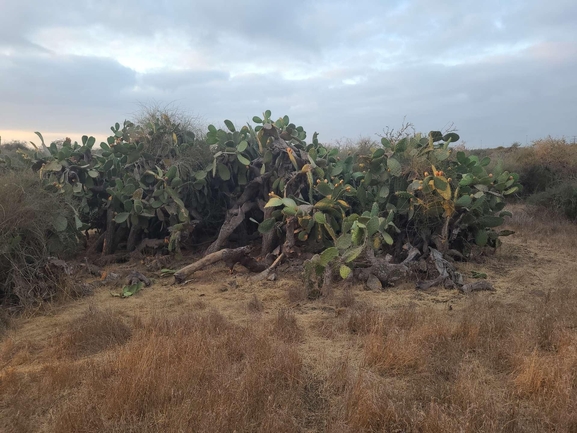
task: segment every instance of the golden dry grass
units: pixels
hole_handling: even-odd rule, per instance
[[[570,252],[577,235],[571,226],[546,227],[538,215],[517,213],[510,225],[520,231],[495,257],[490,257],[482,267],[496,280],[497,293],[468,296],[444,290],[425,295],[405,287],[381,293],[366,292],[359,288],[335,287],[332,301],[301,301],[295,306],[290,290],[296,282],[275,286],[241,286],[235,291],[221,292],[222,278],[202,274],[192,288],[173,293],[164,288],[150,290],[125,301],[96,294],[94,301],[78,301],[55,311],[51,317],[15,320],[0,341],[0,432],[318,432],[577,432],[577,271]],[[521,278],[519,272],[540,278],[538,290]],[[214,277],[214,287],[200,283]]]

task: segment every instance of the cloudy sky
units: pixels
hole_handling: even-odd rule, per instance
[[[142,105],[169,103],[217,125],[226,119],[242,123],[270,108],[274,117],[287,114],[310,133],[318,131],[326,142],[345,137],[373,136],[387,127],[398,127],[405,116],[420,131],[440,129],[453,122],[469,147],[508,145],[549,135],[572,137],[577,134],[577,0],[453,0],[388,0],[302,0],[282,1],[257,0],[0,0],[0,134],[4,142],[14,139],[34,139],[32,131],[41,131],[49,138],[87,134],[104,137],[114,122],[133,117]]]

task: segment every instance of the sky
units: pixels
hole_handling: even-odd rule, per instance
[[[35,140],[34,131],[41,131],[48,141],[67,136],[79,140],[83,133],[105,139],[112,124],[134,118],[143,106],[167,105],[220,126],[225,118],[241,125],[270,108],[275,118],[288,115],[295,124],[303,126],[311,138],[316,130],[324,142],[363,137],[375,138],[386,128],[398,128],[406,118],[418,131],[441,130],[453,124],[468,147],[490,147],[528,142],[549,135],[573,140],[577,132],[577,0],[473,0],[390,0],[293,0],[289,1],[249,0],[0,0],[0,134],[3,143],[14,139]]]

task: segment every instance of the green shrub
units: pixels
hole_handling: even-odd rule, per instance
[[[524,192],[526,196],[530,196],[532,194],[543,192],[562,181],[561,175],[557,173],[550,167],[542,165],[532,165],[527,167],[523,167],[519,172],[521,181],[524,187]]]
[[[527,200],[529,204],[541,206],[556,211],[572,220],[576,220],[575,187],[577,180],[577,145],[569,142],[565,138],[557,139],[548,137],[534,141],[530,146],[521,146],[516,143],[508,148],[484,149],[471,150],[467,153],[476,155],[480,158],[487,156],[491,157],[494,161],[500,161],[504,169],[515,172],[519,174],[519,182],[523,185],[523,189],[516,197]],[[492,164],[487,167],[492,168]]]
[[[508,170],[517,172],[520,176],[520,182],[524,185],[523,196],[527,197],[535,193],[543,192],[566,182],[570,182],[577,179],[577,145],[568,142],[564,139],[555,139],[550,137],[533,141],[532,146],[524,147],[510,147],[502,151],[488,150],[492,158],[502,160],[504,167]]]
[[[534,194],[528,198],[528,203],[549,208],[550,209],[554,209],[563,214],[569,219],[573,221],[577,221],[577,182],[573,182],[571,183],[565,183],[549,188],[544,191]]]

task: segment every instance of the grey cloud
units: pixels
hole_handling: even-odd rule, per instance
[[[196,88],[208,85],[212,83],[216,83],[223,85],[229,80],[230,76],[229,72],[216,70],[206,71],[186,71],[182,70],[180,71],[157,72],[141,74],[139,84],[144,88],[151,88],[165,92],[174,92],[189,88]]]
[[[79,124],[90,129],[122,119],[135,111],[139,103],[173,101],[215,123],[227,117],[240,123],[269,108],[277,115],[287,114],[312,133],[316,128],[324,139],[372,134],[387,126],[398,126],[405,115],[419,130],[436,129],[452,121],[471,145],[499,144],[550,134],[574,134],[577,93],[576,63],[577,43],[577,3],[567,0],[545,3],[537,0],[501,2],[418,0],[383,2],[377,0],[268,2],[252,0],[232,2],[223,0],[171,1],[58,0],[53,2],[4,0],[0,22],[0,127],[6,129],[51,127],[62,130]],[[140,75],[110,59],[65,56],[46,52],[29,41],[36,29],[64,26],[96,25],[119,38],[135,36],[145,39],[168,30],[176,31],[206,58],[205,70],[159,70]],[[283,74],[294,72],[311,78],[296,80],[283,79]],[[2,57],[2,47],[18,48],[16,55]],[[246,68],[256,73],[237,75]],[[344,84],[355,78],[358,84]]]
[[[0,56],[0,105],[2,112],[0,127],[8,129],[26,128],[30,129],[43,127],[61,129],[77,127],[94,128],[88,123],[95,118],[94,113],[119,112],[114,108],[121,104],[126,104],[127,99],[122,93],[130,92],[136,82],[136,73],[130,69],[122,66],[114,60],[88,57],[47,55],[37,56],[17,56]]]

